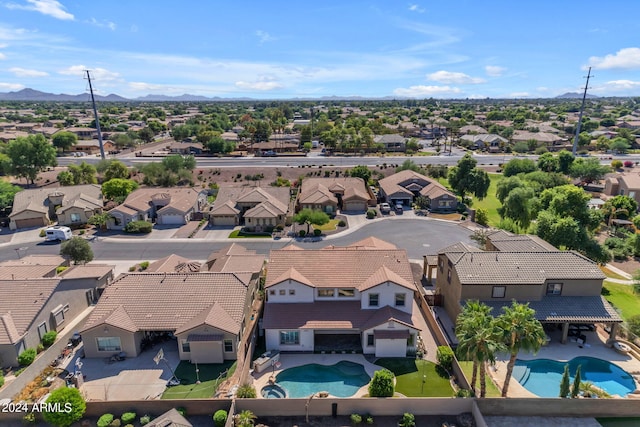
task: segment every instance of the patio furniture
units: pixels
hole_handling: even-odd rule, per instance
[[[628,354],[631,350],[631,348],[626,344],[622,342],[618,341],[616,341],[613,345],[613,349],[620,354],[624,354],[624,355]]]

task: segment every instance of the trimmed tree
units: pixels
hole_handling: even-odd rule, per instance
[[[564,371],[561,379],[559,397],[562,398],[567,398],[570,392],[570,384],[569,365],[565,363]]]
[[[578,365],[576,371],[574,378],[574,380],[571,391],[571,397],[576,399],[580,391],[581,377],[581,365]]]
[[[292,218],[297,223],[301,225],[305,224],[307,225],[306,234],[309,234],[311,224],[320,226],[325,224],[329,222],[330,220],[329,216],[324,212],[320,210],[313,210],[308,208],[304,208]]]
[[[74,237],[63,243],[60,250],[60,255],[68,257],[76,264],[80,263],[84,264],[93,260],[94,256],[93,252],[88,242],[84,239],[80,237]]]
[[[46,411],[42,413],[43,419],[50,424],[59,427],[66,427],[80,420],[86,411],[86,403],[79,390],[75,388],[62,387],[53,391],[46,402],[52,409],[56,406],[63,409],[51,412]]]
[[[394,394],[394,374],[390,370],[386,369],[375,371],[374,375],[369,385],[368,389],[370,397],[392,397]]]

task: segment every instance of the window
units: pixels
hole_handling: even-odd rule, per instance
[[[187,353],[190,352],[190,344],[187,339],[183,339],[181,345],[182,343],[182,351],[183,353]]]
[[[342,288],[344,289],[338,289],[338,296],[341,297],[353,297],[355,296],[355,292],[354,289],[346,289]]]
[[[546,294],[549,295],[561,295],[562,291],[562,283],[551,283],[547,284],[547,290]]]
[[[72,222],[76,223],[81,221],[81,219],[80,214],[76,213],[72,213],[70,216],[71,222]]]
[[[295,295],[295,289],[290,289],[289,291],[289,295]]]
[[[441,258],[439,258],[438,261],[438,267],[440,272],[443,272],[444,268],[444,260]]]
[[[375,344],[374,334],[367,334],[367,346],[374,346]]]
[[[38,333],[40,340],[48,331],[48,330],[46,322],[44,322],[38,326]]]
[[[492,298],[504,298],[506,293],[506,287],[504,286],[494,286],[492,289]]]
[[[450,283],[451,283],[451,271],[452,270],[448,269],[447,274],[447,282]]]
[[[286,295],[286,290],[282,289],[280,290],[279,291],[279,295],[283,296]]]
[[[120,337],[96,337],[98,351],[118,352],[122,351]]]
[[[233,352],[233,344],[232,340],[228,339],[225,339],[224,342],[224,352]]]
[[[65,320],[64,312],[62,309],[54,313],[54,317],[56,324],[57,325],[61,325]]]
[[[395,295],[395,306],[405,306],[405,304],[406,294],[402,293],[398,293],[396,294]]]
[[[283,345],[297,345],[300,343],[299,340],[299,332],[297,331],[280,331],[280,344]]]
[[[334,289],[318,289],[318,297],[333,297],[334,295]]]
[[[269,290],[269,295],[275,295],[275,290]]]
[[[369,306],[372,307],[378,307],[379,305],[379,294],[369,294]]]

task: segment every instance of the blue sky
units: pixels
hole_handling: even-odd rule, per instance
[[[149,94],[179,95],[185,93],[209,96],[273,99],[332,96],[444,98],[514,98],[553,97],[568,91],[581,92],[588,65],[594,68],[589,93],[601,96],[640,96],[640,2],[633,0],[478,1],[474,0],[405,2],[401,1],[270,1],[59,0],[0,0],[0,93],[28,87],[46,92],[77,94],[88,88],[81,71],[91,69],[97,93],[113,93],[132,98]]]

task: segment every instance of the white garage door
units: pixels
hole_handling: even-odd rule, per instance
[[[236,217],[234,216],[214,216],[216,217],[211,217],[212,219],[212,224],[215,226],[235,226],[236,224]]]
[[[162,224],[168,224],[166,225],[173,224],[184,224],[185,220],[183,216],[181,215],[176,215],[164,214],[166,215],[162,215]]]
[[[379,339],[379,338],[375,340],[375,357],[406,357],[406,339]]]
[[[352,201],[350,202],[346,202],[344,208],[344,210],[351,211],[362,211],[366,210],[366,203],[361,201]]]

